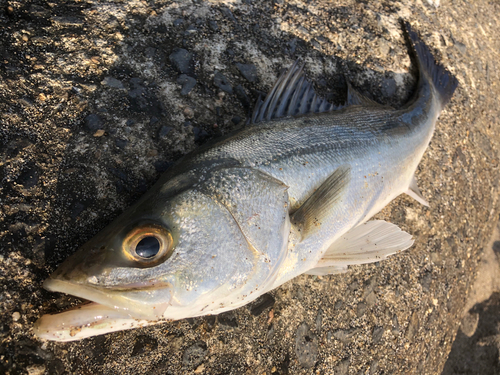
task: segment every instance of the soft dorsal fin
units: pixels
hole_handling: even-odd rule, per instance
[[[403,231],[397,225],[380,220],[373,220],[355,227],[343,235],[332,244],[318,263],[316,267],[308,271],[309,274],[321,274],[338,273],[346,270],[348,265],[355,265],[375,262],[380,261],[400,251],[408,249],[414,242],[409,234]]]
[[[354,105],[373,106],[380,106],[382,105],[369,98],[361,94],[353,88],[351,84],[348,82],[347,84],[348,88],[347,101],[346,106]]]
[[[412,178],[412,180],[408,189],[405,193],[423,205],[427,207],[429,207],[429,203],[427,201],[422,195],[418,187],[417,182],[415,175]]]
[[[292,216],[292,222],[301,233],[303,240],[316,231],[321,225],[325,217],[331,214],[332,209],[340,200],[344,192],[350,181],[350,175],[351,168],[348,166],[341,166],[334,171],[323,183],[302,205]]]
[[[264,100],[258,99],[253,112],[250,123],[257,123],[277,118],[300,115],[311,113],[320,113],[340,109],[344,106],[335,106],[324,99],[319,97],[315,92],[312,83],[306,79],[304,72],[304,65],[299,66],[298,59],[286,72],[282,74]]]

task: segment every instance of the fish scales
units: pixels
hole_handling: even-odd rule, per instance
[[[300,274],[326,275],[345,272],[348,266],[379,261],[412,245],[412,237],[393,224],[378,220],[367,221],[398,195],[405,193],[427,205],[417,186],[414,174],[432,136],[439,113],[449,101],[457,85],[456,79],[445,69],[436,63],[431,53],[407,22],[404,27],[410,40],[419,70],[419,81],[413,98],[401,110],[381,105],[361,95],[348,85],[347,103],[343,106],[334,106],[316,95],[297,62],[279,79],[267,98],[258,101],[251,117],[252,124],[235,133],[205,145],[186,156],[162,176],[149,192],[61,265],[44,284],[47,289],[71,294],[94,302],[78,309],[41,317],[34,327],[38,336],[49,340],[66,341],[172,320],[224,312],[242,306]]]

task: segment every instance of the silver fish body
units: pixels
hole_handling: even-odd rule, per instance
[[[216,314],[242,306],[302,273],[327,274],[342,272],[349,265],[377,261],[412,245],[411,236],[389,223],[367,220],[404,191],[425,204],[415,184],[414,173],[432,136],[438,116],[456,88],[456,80],[443,68],[435,63],[429,50],[407,24],[407,30],[416,52],[420,72],[419,83],[414,99],[403,109],[397,110],[377,104],[349,89],[348,105],[341,109],[332,110],[312,92],[296,65],[277,84],[268,98],[259,104],[253,117],[255,124],[227,137],[204,146],[185,157],[161,178],[147,194],[64,263],[45,283],[46,289],[69,293],[95,302],[76,310],[42,317],[34,327],[38,336],[52,340],[69,341],[99,334],[151,324],[167,319],[179,319],[209,314]],[[298,108],[300,116],[283,116]]]

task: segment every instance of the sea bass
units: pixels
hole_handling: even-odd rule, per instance
[[[422,203],[427,204],[417,188],[414,174],[433,134],[437,118],[457,87],[457,80],[443,67],[436,63],[429,49],[406,22],[405,27],[419,70],[419,79],[414,98],[400,110],[381,105],[359,94],[349,86],[347,104],[337,107],[318,97],[297,62],[280,78],[265,100],[259,100],[251,119],[252,125],[202,147],[187,155],[161,177],[148,193],[64,262],[43,284],[46,289],[70,294],[93,302],[62,313],[42,316],[33,328],[38,337],[50,340],[67,341],[173,320],[219,313],[241,307],[300,274],[328,275],[345,271],[348,266],[379,261],[412,245],[412,237],[393,224],[383,221],[367,221],[400,194],[406,193]]]

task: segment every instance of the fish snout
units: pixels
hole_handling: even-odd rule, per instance
[[[109,258],[109,249],[106,245],[92,246],[85,245],[67,259],[51,274],[50,279],[69,281],[76,284],[86,284],[91,283],[96,280],[96,276],[101,276],[106,274],[105,266],[107,258]]]

